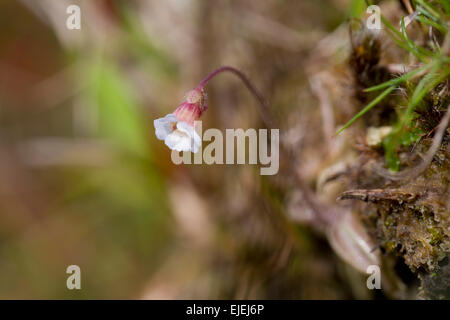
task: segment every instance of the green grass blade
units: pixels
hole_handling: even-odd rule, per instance
[[[430,92],[434,87],[447,78],[450,74],[450,70],[446,70],[446,71],[438,75],[438,68],[436,67],[420,81],[412,95],[407,108],[402,126],[403,127],[407,126],[411,122],[412,114],[415,108],[422,100],[426,94]]]
[[[366,89],[363,91],[367,92],[371,92],[386,88],[387,87],[400,84],[401,83],[412,78],[417,75],[425,71],[430,68],[432,64],[428,64],[413,70],[397,78],[390,80],[379,85],[374,86]]]
[[[392,33],[398,37],[398,38],[402,38],[402,36],[400,32],[382,15],[380,17],[383,24],[386,25],[387,28],[392,31]]]
[[[439,19],[442,19],[441,15],[439,12],[439,10],[430,4],[425,2],[422,0],[415,0],[415,2],[419,4],[430,13],[435,17]]]
[[[406,51],[410,51],[409,47],[394,35],[391,31],[387,30],[386,31],[392,40],[400,47]]]
[[[392,92],[395,88],[394,86],[391,86],[384,91],[373,100],[357,114],[349,121],[334,134],[337,135],[347,128],[376,105],[383,100],[386,96]]]
[[[422,51],[421,53],[419,49],[419,48],[414,42],[410,40],[407,34],[405,25],[404,21],[404,17],[402,17],[401,20],[401,29],[403,38],[408,46],[408,51],[415,55],[417,58],[423,62],[427,62],[426,57],[423,56],[424,54],[430,56],[434,55],[433,54],[433,53],[421,47]]]
[[[436,29],[442,32],[442,33],[446,33],[447,31],[447,30],[443,25],[428,18],[424,16],[420,15],[419,15],[415,17],[415,19],[425,24],[430,25]]]

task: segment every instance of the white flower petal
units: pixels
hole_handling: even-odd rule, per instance
[[[177,122],[178,120],[176,116],[172,114],[169,114],[165,116],[165,117],[157,119],[154,120],[155,133],[156,137],[160,140],[165,140],[168,135],[173,132],[174,128],[173,124]]]
[[[176,130],[166,136],[165,143],[170,149],[178,151],[190,151],[191,149],[191,139],[189,135],[179,130]]]
[[[181,131],[185,133],[190,137],[191,141],[190,149],[193,153],[197,153],[201,145],[201,139],[197,132],[195,131],[194,127],[189,124],[185,122],[178,122],[177,125],[177,130]]]

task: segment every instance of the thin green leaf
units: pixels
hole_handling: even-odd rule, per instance
[[[414,18],[417,20],[425,24],[431,25],[431,26],[440,31],[444,33],[448,32],[447,31],[447,29],[439,23],[432,20],[426,17],[421,15],[418,15]]]
[[[386,31],[392,40],[400,47],[406,51],[411,52],[409,46],[404,43],[394,35],[391,31],[387,30]]]
[[[400,32],[386,19],[382,14],[381,17],[380,17],[383,24],[387,26],[389,30],[391,30],[398,38],[402,38],[402,36]]]
[[[450,70],[446,70],[446,71],[440,74],[437,73],[438,69],[436,67],[420,81],[412,95],[407,108],[402,126],[405,127],[411,122],[412,114],[416,106],[421,102],[425,95],[437,85],[445,79],[450,75]]]
[[[402,17],[401,20],[401,29],[403,38],[408,46],[410,50],[409,51],[414,54],[417,58],[423,62],[427,62],[426,57],[423,56],[423,54],[430,56],[434,54],[423,48],[421,48],[423,52],[424,53],[420,52],[419,48],[414,42],[410,40],[407,34],[404,21],[404,17]]]
[[[439,10],[432,5],[423,1],[424,0],[415,0],[416,2],[417,3],[418,3],[429,12],[434,16],[439,19],[442,19],[441,15],[439,12]]]
[[[334,134],[337,135],[347,128],[376,105],[383,100],[386,96],[392,92],[395,88],[396,87],[392,86],[390,87],[384,91],[373,100],[357,114],[341,128]]]
[[[363,91],[368,92],[376,91],[378,90],[383,89],[390,86],[397,85],[407,80],[411,79],[417,75],[418,75],[430,68],[432,64],[428,64],[413,70],[397,78],[390,80],[379,85],[374,86],[366,89]]]

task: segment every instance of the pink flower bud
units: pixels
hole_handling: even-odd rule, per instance
[[[193,126],[195,121],[199,119],[202,114],[207,108],[205,104],[205,95],[202,89],[193,89],[186,94],[185,100],[173,113],[179,120],[187,123]]]

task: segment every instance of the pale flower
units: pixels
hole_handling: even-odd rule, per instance
[[[188,93],[184,102],[171,114],[166,115],[165,117],[154,120],[155,133],[158,139],[163,140],[170,149],[178,151],[190,151],[194,153],[198,152],[201,145],[201,139],[195,129],[195,123],[206,109],[204,102],[204,92],[200,89],[194,89]]]

